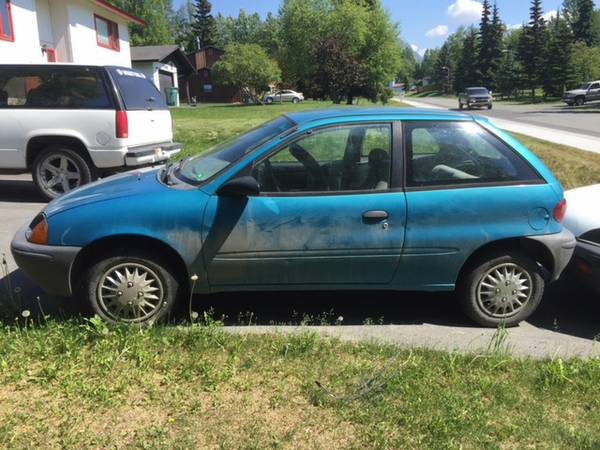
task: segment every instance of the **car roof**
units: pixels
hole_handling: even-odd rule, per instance
[[[472,115],[444,110],[423,109],[417,108],[387,107],[349,107],[340,108],[330,108],[300,111],[286,114],[288,118],[300,125],[306,123],[320,120],[333,119],[339,118],[344,119],[359,117],[369,117],[371,118],[380,116],[384,117],[395,116],[399,119],[414,119],[457,120],[473,119]]]

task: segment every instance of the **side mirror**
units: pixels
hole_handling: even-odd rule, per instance
[[[221,196],[239,198],[259,195],[260,191],[260,187],[256,179],[251,176],[244,176],[229,180],[221,186],[217,191],[217,195]]]

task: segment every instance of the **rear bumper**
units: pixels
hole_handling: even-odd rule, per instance
[[[575,248],[577,242],[573,234],[565,228],[559,233],[537,236],[530,236],[528,238],[539,242],[546,246],[552,255],[554,263],[550,281],[554,281],[558,279],[569,263],[573,255]]]
[[[81,249],[80,247],[52,246],[33,244],[26,240],[27,224],[17,231],[11,243],[11,252],[19,268],[46,292],[53,295],[66,296],[72,295],[71,282],[71,271],[74,260]]]
[[[160,144],[155,144],[129,148],[125,156],[125,166],[136,166],[147,165],[161,162],[180,152],[182,148],[182,144],[178,143],[164,143]]]

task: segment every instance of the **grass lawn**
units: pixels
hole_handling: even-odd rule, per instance
[[[600,359],[546,360],[518,359],[510,356],[501,329],[487,351],[475,356],[425,350],[406,351],[387,345],[344,343],[307,333],[293,336],[228,334],[208,313],[193,325],[157,327],[141,330],[130,327],[109,327],[98,319],[61,321],[0,316],[0,448],[98,448],[321,449],[398,449],[499,448],[598,449],[600,442]],[[185,143],[187,154],[198,153],[227,138],[285,112],[331,104],[308,102],[303,104],[250,107],[211,105],[173,110],[177,139]],[[600,156],[526,137],[517,136],[550,166],[567,188],[600,181]]]
[[[538,361],[511,358],[499,351],[473,356],[423,350],[403,351],[384,345],[343,343],[309,334],[290,336],[230,335],[213,323],[183,327],[159,327],[142,331],[131,328],[111,328],[98,321],[51,323],[39,326],[3,327],[0,331],[0,448],[84,448],[361,449],[534,448],[595,449],[600,448],[600,360]]]

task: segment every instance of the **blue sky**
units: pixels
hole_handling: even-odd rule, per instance
[[[402,38],[421,53],[427,48],[439,47],[444,41],[447,34],[452,33],[459,25],[467,25],[479,21],[481,6],[480,0],[382,0],[386,8],[390,13],[394,21],[400,23]],[[280,3],[276,0],[212,0],[214,14],[220,12],[225,15],[237,15],[240,8],[250,13],[257,12],[263,16],[269,11],[276,12]],[[528,20],[530,0],[497,0],[503,21],[510,26],[517,26]],[[543,6],[545,12],[550,14],[561,6],[563,0],[543,0]],[[176,8],[185,0],[174,0]]]

